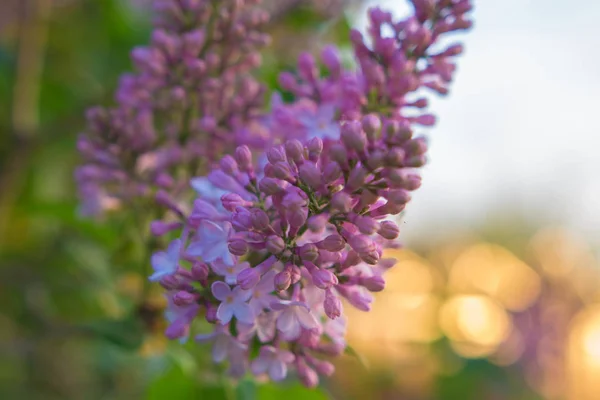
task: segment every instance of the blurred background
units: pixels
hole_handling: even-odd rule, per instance
[[[130,69],[129,50],[148,41],[151,17],[145,0],[0,0],[0,399],[276,399],[420,399],[510,400],[556,399],[583,400],[600,398],[600,199],[599,121],[595,116],[600,90],[600,26],[600,3],[593,0],[573,2],[541,0],[475,0],[475,29],[465,36],[466,47],[450,97],[432,102],[440,123],[430,132],[430,162],[424,171],[424,182],[403,218],[403,249],[394,251],[399,264],[388,273],[388,289],[378,296],[372,313],[350,312],[349,341],[353,354],[338,360],[338,373],[317,391],[308,391],[295,384],[276,386],[245,380],[235,387],[207,359],[206,351],[193,344],[167,343],[162,337],[161,295],[141,300],[142,282],[138,266],[126,263],[135,250],[124,237],[118,221],[90,221],[78,217],[72,172],[78,161],[74,141],[84,122],[84,110],[94,104],[110,104],[119,74]],[[276,40],[259,74],[274,88],[276,73],[292,64],[307,42],[315,49],[329,41],[344,42],[350,26],[365,27],[364,9],[373,3],[391,7],[400,17],[409,9],[402,1],[272,1],[273,20],[268,27]]]

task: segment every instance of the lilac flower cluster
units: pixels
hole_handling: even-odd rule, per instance
[[[75,172],[84,214],[97,215],[108,209],[130,207],[133,201],[142,198],[151,199],[159,189],[167,190],[174,197],[186,189],[189,178],[205,170],[207,161],[214,160],[216,155],[233,150],[237,144],[253,140],[261,142],[259,133],[254,134],[253,124],[264,105],[264,87],[247,73],[260,64],[261,58],[257,50],[269,42],[269,37],[259,30],[269,17],[264,11],[254,6],[257,1],[245,0],[154,0],[158,16],[149,46],[136,48],[130,53],[136,72],[122,76],[116,96],[117,106],[109,109],[99,107],[88,110],[86,131],[79,138],[78,147],[86,162]]]
[[[369,311],[373,293],[385,289],[384,272],[396,262],[382,257],[384,248],[394,246],[400,228],[390,217],[401,213],[422,180],[415,170],[425,164],[426,140],[413,134],[413,125],[433,125],[434,117],[427,112],[426,90],[446,95],[455,67],[452,59],[463,51],[459,44],[444,45],[440,40],[445,34],[471,27],[466,15],[471,8],[469,0],[412,0],[416,15],[396,23],[391,14],[378,8],[370,10],[369,41],[356,30],[350,35],[359,69],[345,71],[335,48],[326,46],[321,55],[322,68],[308,53],[300,57],[296,74],[284,73],[279,77],[282,88],[293,94],[294,102],[286,103],[276,96],[270,111],[260,118],[260,131],[268,133],[262,147],[245,145],[230,131],[230,141],[238,146],[212,165],[208,175],[192,179],[192,187],[199,193],[191,208],[163,199],[173,214],[152,224],[154,234],[174,237],[166,251],[157,251],[152,258],[154,273],[149,279],[159,282],[167,290],[169,326],[165,334],[170,338],[187,339],[194,322],[204,320],[213,326],[211,333],[194,336],[198,342],[211,342],[215,362],[228,361],[231,375],[242,376],[248,369],[255,375],[268,374],[272,380],[283,380],[291,367],[305,386],[316,386],[320,375],[332,375],[334,367],[326,358],[343,353],[346,347],[342,300],[360,310]]]

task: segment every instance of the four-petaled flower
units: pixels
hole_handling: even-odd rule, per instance
[[[286,340],[293,340],[298,338],[302,332],[302,328],[308,330],[319,329],[319,323],[308,307],[304,302],[282,300],[271,304],[271,308],[274,310],[282,310],[282,311],[277,320],[277,328]]]
[[[217,311],[217,318],[222,324],[226,324],[230,322],[233,316],[241,322],[249,324],[253,323],[255,316],[251,308],[247,302],[251,295],[251,292],[243,290],[240,286],[236,287],[232,290],[226,283],[219,281],[213,283],[211,287],[212,293],[217,300],[221,301]]]
[[[262,346],[259,355],[251,364],[251,371],[256,375],[262,374],[267,372],[273,381],[279,381],[285,378],[287,374],[287,365],[293,362],[295,358],[294,354],[289,351],[281,349],[277,349],[272,346]]]
[[[316,110],[309,110],[305,109],[300,111],[298,118],[306,130],[308,138],[318,137],[324,139],[338,139],[340,135],[339,123],[334,119],[335,115],[335,107],[329,103],[321,106]]]
[[[229,265],[233,265],[233,257],[228,248],[228,240],[231,234],[232,228],[230,222],[224,222],[220,224],[207,220],[202,220],[199,225],[196,234],[192,242],[187,248],[186,253],[192,256],[201,257],[204,262],[209,262],[220,259],[225,263]]]
[[[212,357],[215,362],[222,362],[231,355],[239,352],[245,350],[247,346],[240,342],[229,333],[228,329],[222,325],[217,325],[215,331],[209,334],[202,334],[196,335],[195,340],[199,342],[206,342],[213,341]]]
[[[151,262],[153,268],[155,272],[148,279],[152,281],[157,281],[176,272],[178,265],[180,256],[181,244],[182,244],[180,239],[176,239],[171,242],[167,250],[158,252],[152,255]]]
[[[229,264],[225,262],[221,259],[216,259],[211,265],[212,269],[216,274],[225,278],[225,282],[231,285],[237,284],[237,277],[241,271],[247,269],[251,266],[248,262],[244,262],[236,264]]]

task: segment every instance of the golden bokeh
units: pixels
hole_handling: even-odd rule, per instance
[[[498,301],[510,311],[520,311],[526,309],[538,296],[540,289],[540,280],[538,274],[530,267],[507,250],[497,245],[487,244],[477,244],[468,248],[458,256],[451,268],[449,279],[449,290],[455,293],[485,293]]]

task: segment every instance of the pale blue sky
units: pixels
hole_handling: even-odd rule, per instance
[[[406,216],[404,235],[409,238],[431,233],[433,227],[438,232],[464,228],[472,224],[477,224],[502,210],[510,209],[532,218],[565,223],[588,235],[593,242],[600,243],[600,103],[600,0],[561,1],[545,0],[475,0],[475,29],[463,36],[467,52],[459,61],[459,68],[450,97],[433,101],[432,109],[440,119],[435,129],[427,133],[431,143],[430,162],[424,172],[424,185],[415,196]],[[403,0],[373,2],[393,9],[400,15],[409,10]]]

